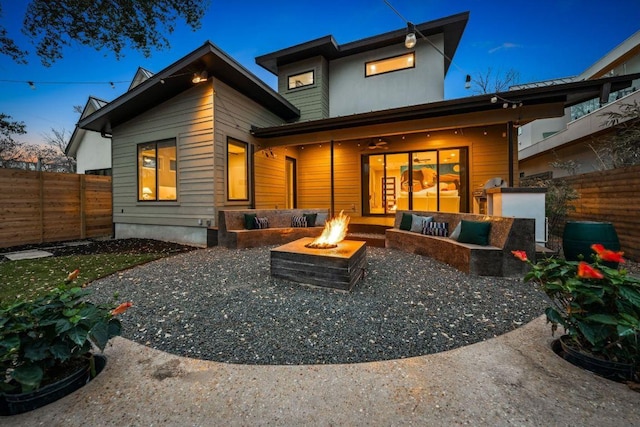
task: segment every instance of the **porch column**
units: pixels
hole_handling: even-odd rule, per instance
[[[335,210],[334,177],[334,142],[333,138],[330,142],[330,204],[331,202],[330,213],[331,217],[335,216]]]

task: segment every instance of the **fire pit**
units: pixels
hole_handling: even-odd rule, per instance
[[[350,291],[357,281],[363,276],[366,259],[366,242],[343,240],[346,234],[349,218],[341,212],[338,216],[328,221],[320,237],[316,238],[303,238],[278,247],[271,250],[271,276],[294,281],[301,283]]]

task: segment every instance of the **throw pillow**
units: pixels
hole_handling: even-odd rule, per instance
[[[315,227],[317,216],[319,214],[315,213],[312,213],[308,214],[303,214],[303,217],[306,218],[306,222],[308,227]]]
[[[399,228],[401,230],[409,231],[411,229],[412,221],[412,214],[408,213],[403,213]]]
[[[425,223],[433,220],[433,217],[426,217],[413,214],[412,215],[412,222],[410,230],[411,232],[422,233]]]
[[[489,244],[489,235],[491,226],[491,222],[485,221],[473,221],[461,220],[461,229],[458,241],[462,243],[471,243],[485,246]]]
[[[449,237],[454,240],[458,240],[461,228],[462,223],[460,221],[456,226],[452,232]]]
[[[447,237],[448,233],[448,223],[444,222],[429,221],[425,223],[422,233],[426,235],[437,236]]]
[[[324,226],[326,222],[328,215],[326,212],[320,212],[322,213],[317,213],[315,224],[315,226]]]
[[[269,224],[268,223],[268,218],[264,217],[258,218],[257,216],[255,219],[255,228],[258,229],[264,229],[268,228]]]
[[[307,218],[304,216],[293,216],[291,226],[297,228],[303,228],[307,227]]]
[[[256,228],[255,226],[255,222],[256,214],[246,214],[245,212],[244,217],[244,223],[245,229],[251,230]]]

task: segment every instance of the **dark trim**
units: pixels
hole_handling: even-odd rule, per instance
[[[286,76],[287,82],[287,91],[295,91],[299,89],[306,88],[310,86],[315,86],[316,84],[315,73],[315,68],[312,69],[292,74]],[[304,84],[301,86],[293,87],[289,87],[289,78],[297,76],[306,74],[308,73],[312,73],[312,83],[308,84]]]
[[[415,51],[410,52],[397,55],[393,56],[365,62],[365,70],[364,77],[367,78],[387,74],[404,70],[411,69],[415,68],[415,62],[416,60]],[[368,64],[375,63],[393,59],[409,56],[410,54],[413,58],[412,65],[408,67],[399,68],[383,72],[373,74],[369,75],[367,74]]]
[[[250,149],[251,144],[229,136],[227,136],[226,145],[226,174],[225,178],[226,184],[226,202],[248,202],[251,198],[251,190],[253,181],[252,172],[252,164],[253,154]],[[243,199],[230,199],[229,195],[230,193],[230,178],[229,174],[230,170],[229,163],[229,145],[230,141],[245,145],[245,155],[246,181],[246,191],[247,197]]]
[[[514,124],[511,120],[507,123],[508,149],[508,156],[509,160],[508,167],[509,173],[508,171],[509,177],[509,186],[512,187],[514,186],[514,159],[515,161],[514,154]]]
[[[331,212],[331,216],[335,216],[335,185],[334,154],[334,142],[332,139],[330,142],[330,196]]]
[[[170,203],[174,203],[178,202],[178,161],[177,157],[178,153],[177,140],[176,138],[166,138],[161,140],[141,142],[136,144],[136,199],[138,203],[163,203],[161,204]],[[158,154],[158,145],[169,142],[173,142],[173,146],[176,151],[176,160],[175,183],[176,195],[175,199],[159,199]],[[145,145],[149,145],[152,144],[155,146],[155,168],[154,166],[155,174],[155,200],[146,200],[140,198],[140,151],[140,146]]]

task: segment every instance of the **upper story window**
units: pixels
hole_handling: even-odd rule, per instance
[[[170,140],[146,143],[138,145],[138,201],[177,201],[177,178],[176,174],[177,168],[177,159],[176,140]]]
[[[411,52],[403,55],[367,62],[365,64],[365,77],[368,77],[376,75],[415,67],[415,53]]]
[[[314,84],[314,71],[313,70],[294,75],[288,77],[288,89],[294,89],[312,85]]]

